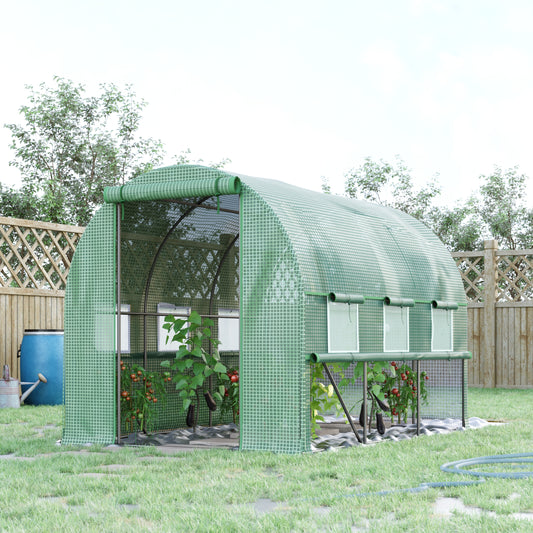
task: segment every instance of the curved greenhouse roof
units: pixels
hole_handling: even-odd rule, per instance
[[[441,242],[423,223],[396,209],[340,196],[320,193],[274,180],[252,177],[199,166],[182,165],[162,168],[144,174],[123,187],[116,187],[111,201],[120,201],[120,189],[127,202],[128,190],[143,185],[135,200],[159,198],[183,197],[207,193],[222,194],[243,190],[255,193],[268,207],[279,222],[291,245],[302,278],[303,290],[307,292],[337,292],[363,295],[367,297],[400,297],[421,300],[433,299],[466,302],[464,291],[453,260]],[[261,241],[262,227],[256,227],[257,237]],[[112,196],[108,190],[106,199]],[[184,189],[178,186],[184,182]]]

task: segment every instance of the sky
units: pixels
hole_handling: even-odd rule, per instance
[[[0,125],[23,122],[18,110],[27,100],[26,85],[52,84],[54,76],[66,77],[96,93],[99,83],[131,84],[138,96],[146,101],[140,135],[162,140],[169,157],[189,148],[194,156],[209,161],[232,159],[225,169],[248,175],[276,179],[319,191],[323,175],[329,179],[333,192],[342,193],[346,172],[362,164],[366,157],[391,161],[398,155],[410,169],[418,187],[437,175],[442,189],[442,202],[450,205],[465,198],[479,187],[479,175],[490,173],[496,165],[506,169],[518,165],[522,172],[533,178],[533,32],[533,3],[529,0],[303,0],[185,0],[97,0],[73,2],[69,0],[23,0],[3,3],[0,63],[3,81],[0,86]],[[10,131],[0,126],[0,182],[13,186],[21,182],[18,171],[11,166]]]

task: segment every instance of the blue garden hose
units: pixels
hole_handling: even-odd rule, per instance
[[[533,463],[533,453],[522,453],[520,454],[513,454],[488,456],[456,461],[444,464],[440,467],[442,471],[451,473],[477,476],[483,478],[487,477],[519,479],[529,477],[533,477],[533,471],[507,472],[486,472],[469,470],[465,468],[475,465],[486,464],[514,464],[516,468],[525,468],[524,463]]]
[[[397,493],[416,493],[424,491],[431,488],[442,488],[475,485],[485,482],[485,477],[521,479],[529,477],[533,477],[533,471],[507,472],[485,472],[469,470],[463,467],[468,467],[481,464],[515,464],[514,468],[525,468],[525,463],[533,463],[533,453],[522,453],[520,454],[513,454],[489,456],[461,460],[444,464],[440,467],[442,471],[450,473],[476,476],[480,479],[473,481],[435,482],[422,483],[418,486],[409,488],[390,490],[366,493],[354,493],[345,495],[345,497],[365,497],[379,495],[387,495]]]

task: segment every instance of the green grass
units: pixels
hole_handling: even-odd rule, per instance
[[[510,423],[486,428],[347,449],[334,453],[309,454],[294,456],[220,450],[198,451],[168,456],[153,448],[124,448],[114,452],[102,447],[85,448],[84,454],[73,454],[74,447],[60,447],[55,444],[61,436],[62,412],[60,407],[26,407],[0,410],[0,455],[16,454],[16,459],[0,459],[0,532],[85,531],[229,532],[414,531],[532,531],[533,521],[512,519],[513,513],[533,512],[533,480],[489,480],[481,485],[428,490],[420,493],[398,493],[360,497],[355,494],[415,487],[424,482],[439,481],[457,481],[465,478],[441,472],[439,466],[446,462],[486,455],[533,452],[533,390],[471,390],[469,396],[469,415],[487,419],[505,419]],[[485,513],[478,516],[459,513],[445,519],[434,515],[433,504],[438,497],[460,498],[464,504],[494,512],[495,516]],[[256,512],[255,505],[261,498],[277,502],[272,512]]]

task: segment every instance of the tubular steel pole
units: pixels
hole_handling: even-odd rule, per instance
[[[415,369],[416,367],[417,381],[417,391],[416,399],[417,397],[416,406],[416,412],[417,410],[416,417],[417,430],[416,433],[418,437],[420,434],[420,427],[421,423],[420,414],[420,388],[421,384],[420,371],[420,361],[416,360]]]
[[[352,430],[358,442],[363,443],[360,437],[358,434],[349,412],[343,400],[339,390],[328,368],[326,363],[322,363],[328,377],[333,387],[341,405],[345,413]]]
[[[116,217],[116,300],[117,310],[115,344],[116,342],[117,364],[117,392],[116,396],[117,400],[117,444],[120,444],[121,438],[121,411],[120,407],[121,389],[121,311],[121,225],[122,205],[117,202]]]
[[[368,407],[367,400],[368,378],[367,377],[367,367],[368,365],[366,361],[363,364],[363,413],[364,417],[363,430],[363,444],[367,444],[368,417],[367,414]]]
[[[468,362],[464,361],[462,363],[462,427],[465,428],[466,426],[466,398],[465,379],[466,375],[465,368]]]

